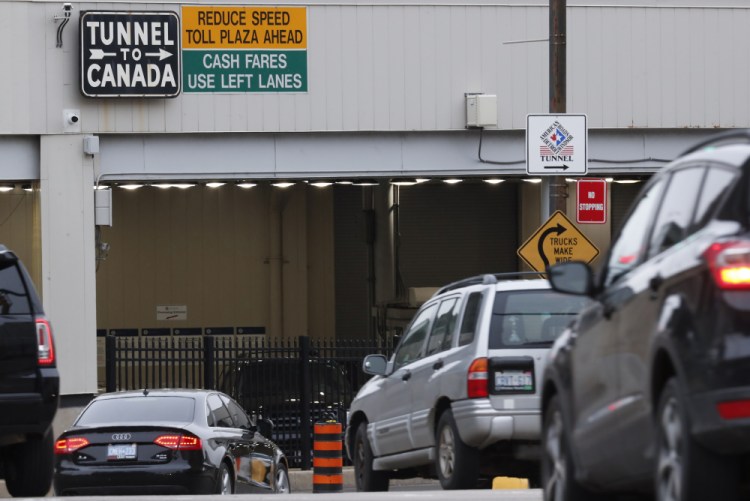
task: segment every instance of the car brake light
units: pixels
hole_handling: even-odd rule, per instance
[[[488,397],[488,362],[487,358],[478,358],[473,361],[468,370],[467,379],[467,390],[468,398],[479,398]]]
[[[154,440],[155,444],[174,450],[198,450],[202,449],[202,446],[200,438],[190,435],[161,435]]]
[[[42,366],[54,366],[55,362],[55,356],[54,345],[51,326],[47,320],[43,318],[36,318],[36,327],[38,346],[38,364]]]
[[[704,252],[704,256],[708,264],[714,279],[719,288],[727,290],[731,290],[750,289],[750,242],[746,241],[731,241],[727,242],[714,243]]]
[[[89,440],[83,437],[71,437],[64,439],[60,439],[55,443],[54,452],[56,454],[69,454],[90,444]]]
[[[722,419],[737,419],[750,418],[750,400],[733,400],[729,402],[721,402],[716,406]]]

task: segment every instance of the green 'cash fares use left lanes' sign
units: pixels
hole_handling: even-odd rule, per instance
[[[182,40],[183,92],[199,93],[296,92],[307,92],[307,23],[305,7],[237,6],[182,6]]]

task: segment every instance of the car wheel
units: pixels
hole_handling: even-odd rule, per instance
[[[389,478],[386,472],[373,470],[373,456],[367,435],[367,423],[363,422],[358,427],[356,431],[353,451],[354,451],[353,457],[355,478],[356,487],[357,491],[387,491],[389,487]]]
[[[479,450],[463,443],[458,432],[451,410],[446,410],[439,418],[436,436],[437,449],[436,466],[439,480],[443,489],[469,489],[477,486],[479,474]]]
[[[232,478],[230,470],[226,463],[222,461],[219,472],[218,481],[217,494],[224,495],[230,495],[234,493],[234,487]]]
[[[31,438],[26,442],[14,445],[7,449],[10,460],[5,462],[5,475],[6,487],[10,495],[14,497],[44,497],[50,489],[53,469],[53,441],[52,430],[49,430],[44,436]]]
[[[724,501],[738,499],[739,493],[739,461],[713,453],[696,442],[689,432],[690,425],[685,402],[681,394],[676,377],[667,382],[660,397],[656,420],[657,456],[655,480],[656,501],[699,501],[709,499],[720,499]]]
[[[541,485],[544,490],[543,501],[588,501],[596,499],[594,495],[578,483],[575,477],[575,471],[569,448],[569,443],[560,402],[558,396],[554,396],[549,402],[544,415],[542,435],[543,439],[542,448]]]
[[[283,464],[279,464],[276,471],[275,479],[274,492],[278,494],[291,494],[291,488],[289,476],[287,469]]]

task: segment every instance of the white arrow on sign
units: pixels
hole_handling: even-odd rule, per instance
[[[167,58],[172,56],[172,54],[161,47],[158,53],[145,53],[146,56],[153,57],[158,56],[160,61]]]
[[[114,52],[105,52],[101,49],[90,49],[90,54],[91,52],[90,59],[93,60],[100,60],[104,58],[105,57],[109,57],[114,56],[117,54]]]

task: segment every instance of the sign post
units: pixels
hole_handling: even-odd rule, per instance
[[[88,97],[174,97],[180,93],[179,17],[173,12],[86,11],[81,14],[80,21],[81,53],[81,92]]]

